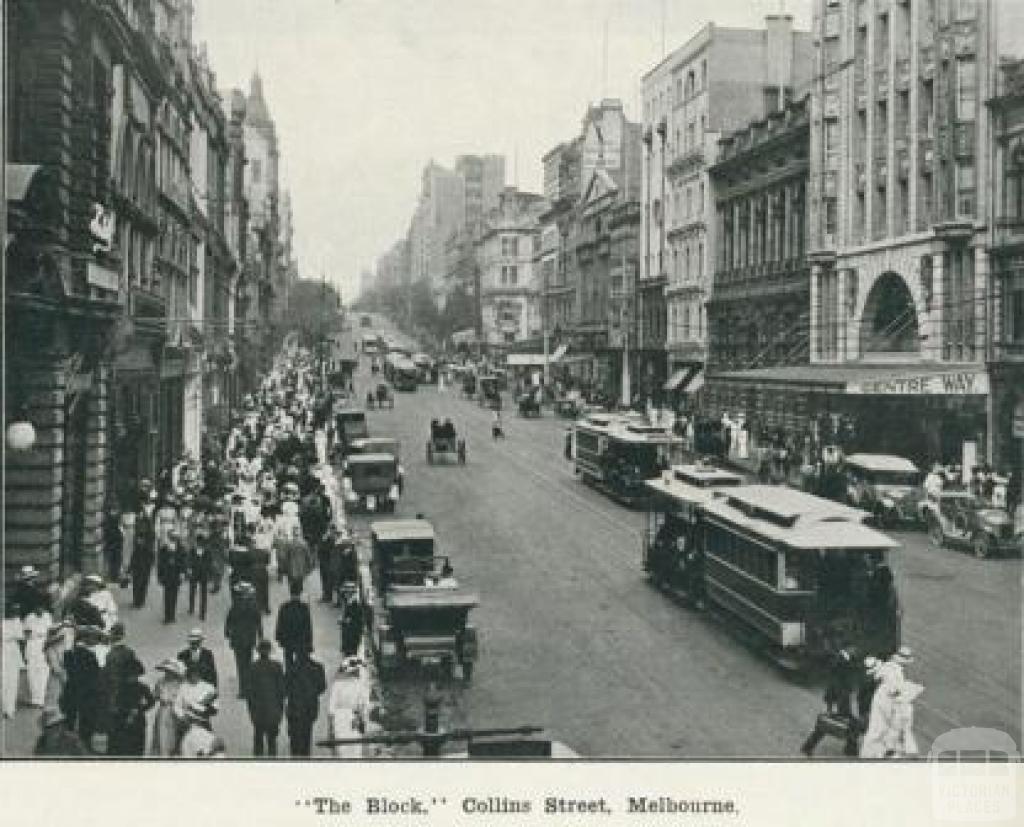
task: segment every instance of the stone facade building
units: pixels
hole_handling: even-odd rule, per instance
[[[645,75],[642,84],[645,153],[643,173],[643,246],[641,254],[640,311],[640,338],[647,355],[641,382],[648,396],[682,389],[679,384],[704,364],[707,342],[707,301],[711,280],[715,243],[714,206],[707,169],[714,161],[718,137],[768,114],[807,89],[813,49],[810,33],[793,31],[791,16],[767,16],[765,29],[732,29],[709,24]]]

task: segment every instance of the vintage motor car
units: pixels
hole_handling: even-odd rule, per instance
[[[398,463],[397,468],[397,483],[399,487],[399,494],[404,493],[404,469],[401,463],[400,441],[389,437],[368,437],[368,438],[353,440],[350,446],[350,456],[363,454],[380,453],[392,455]]]
[[[434,529],[430,522],[420,519],[375,521],[370,527],[372,588],[369,601],[372,633],[371,644],[382,672],[391,672],[406,662],[438,663],[453,670],[459,664],[464,680],[470,680],[479,649],[477,629],[468,621],[470,611],[479,605],[479,598],[461,587],[454,578],[448,558],[436,554]]]
[[[993,506],[963,488],[943,491],[927,497],[921,505],[924,520],[933,544],[940,548],[947,545],[953,545],[970,548],[977,557],[984,558],[1000,555],[1019,553],[1021,549],[1021,539],[1015,536],[1013,521],[1005,510]]]
[[[366,415],[364,410],[343,403],[335,406],[334,415],[336,449],[342,457],[347,455],[350,443],[354,440],[369,437]]]
[[[349,455],[345,462],[345,469],[342,483],[344,500],[347,511],[363,510],[368,511],[393,512],[400,497],[400,488],[398,480],[398,460],[394,455],[387,453],[362,453]]]
[[[433,420],[430,427],[430,436],[426,445],[426,457],[428,464],[434,464],[439,457],[445,455],[454,456],[460,464],[464,465],[466,461],[466,442],[464,438],[459,437],[453,425],[449,423],[446,424]]]
[[[843,467],[846,478],[846,498],[848,503],[857,508],[870,512],[881,526],[915,525],[920,523],[920,501],[923,495],[921,486],[922,474],[913,462],[903,458],[889,455],[860,453],[846,456]]]
[[[541,416],[541,391],[537,388],[518,395],[517,404],[518,414],[523,417],[534,416],[538,417]]]

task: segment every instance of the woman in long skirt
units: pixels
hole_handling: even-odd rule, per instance
[[[68,640],[69,626],[62,623],[48,629],[42,650],[48,667],[48,674],[44,698],[44,709],[56,709],[60,707],[61,701],[67,681],[67,676],[64,666],[64,653],[70,648]]]
[[[31,613],[26,616],[23,622],[26,639],[25,646],[25,654],[30,695],[30,703],[33,707],[40,708],[44,706],[50,668],[44,649],[48,633],[53,621],[51,613],[41,604],[37,604]]]
[[[179,660],[167,659],[156,667],[162,674],[155,687],[157,707],[150,750],[150,754],[157,756],[171,756],[176,754],[180,737],[181,723],[175,713],[175,706],[185,674],[185,667]]]
[[[2,667],[2,709],[4,718],[13,718],[16,711],[20,676],[24,663],[22,651],[22,644],[24,633],[22,622],[18,614],[18,606],[8,603],[2,625],[2,644],[3,648]]]

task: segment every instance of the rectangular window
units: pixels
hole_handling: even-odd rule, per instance
[[[963,57],[957,59],[957,118],[962,121],[974,121],[976,112],[976,65],[974,57]]]
[[[838,150],[839,144],[839,132],[840,126],[838,120],[827,120],[824,122],[825,144],[826,152],[834,152]]]
[[[259,183],[261,179],[261,163],[258,159],[251,162],[251,175],[253,183]]]
[[[511,285],[516,285],[518,276],[518,267],[514,265],[509,267],[509,280]]]
[[[828,235],[834,235],[838,229],[838,215],[837,200],[834,198],[824,198],[822,202],[824,213],[824,232]]]

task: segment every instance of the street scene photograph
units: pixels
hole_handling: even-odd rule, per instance
[[[1022,739],[1022,564],[1024,524],[1024,0],[3,0],[3,559],[0,759],[337,761],[642,759],[822,762],[1019,762]]]

